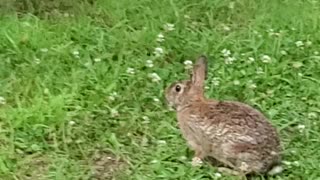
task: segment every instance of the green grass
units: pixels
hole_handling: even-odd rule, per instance
[[[320,125],[319,121],[320,107],[320,44],[320,5],[318,1],[286,0],[257,1],[245,0],[201,0],[197,1],[177,0],[152,1],[148,0],[100,0],[95,5],[81,4],[66,14],[61,14],[57,11],[49,16],[35,16],[28,14],[17,15],[13,13],[0,17],[0,94],[5,100],[0,107],[0,179],[91,179],[95,178],[99,179],[218,179],[215,166],[205,165],[200,168],[195,168],[190,165],[193,152],[189,150],[179,131],[174,113],[168,110],[163,97],[163,89],[172,82],[180,79],[189,78],[183,64],[185,60],[193,60],[199,55],[204,53],[209,56],[209,75],[206,92],[208,97],[223,100],[235,100],[247,103],[260,109],[265,113],[279,130],[284,148],[283,157],[286,165],[283,173],[270,179],[320,179],[320,160],[319,147]],[[225,64],[225,59],[221,52],[224,48],[231,51],[231,56],[237,59],[231,64]],[[164,48],[164,53],[157,58],[153,52],[156,47]],[[164,26],[167,22],[174,24],[174,31],[164,31]],[[149,73],[157,73],[161,80],[157,82],[152,81]],[[261,58],[264,54],[272,58],[270,63],[263,63]],[[161,42],[156,41],[158,33],[163,33],[165,41]],[[147,67],[146,60],[153,60],[153,67]],[[127,73],[127,68],[134,68],[134,74]],[[237,179],[224,175],[219,179]],[[254,62],[249,62],[249,57],[255,58]],[[297,48],[300,40],[304,44]]]

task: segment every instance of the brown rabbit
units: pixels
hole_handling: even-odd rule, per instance
[[[275,128],[271,125],[263,114],[248,105],[238,102],[212,100],[204,98],[204,84],[207,72],[207,58],[201,55],[194,66],[191,79],[178,82],[172,84],[166,89],[165,94],[166,99],[169,105],[176,109],[178,122],[183,135],[189,145],[195,152],[192,162],[193,165],[199,165],[205,157],[212,157],[229,168],[220,167],[218,170],[238,175],[253,174],[276,174],[282,171],[280,154],[281,150],[279,138]]]

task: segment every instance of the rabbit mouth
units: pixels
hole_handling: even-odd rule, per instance
[[[176,111],[176,108],[172,102],[168,102],[167,104],[170,111]]]

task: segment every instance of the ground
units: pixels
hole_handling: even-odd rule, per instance
[[[319,163],[320,131],[319,115],[320,111],[320,44],[320,5],[318,1],[287,0],[281,1],[223,0],[165,0],[161,1],[141,0],[78,1],[63,5],[58,3],[34,5],[31,0],[24,0],[25,4],[7,4],[3,3],[0,8],[4,8],[0,22],[0,179],[132,179],[239,179],[235,177],[217,173],[217,167],[205,164],[201,167],[191,167],[193,151],[189,150],[178,128],[174,112],[170,111],[164,100],[163,91],[171,82],[189,77],[187,69],[197,56],[205,53],[209,58],[208,80],[206,82],[206,97],[222,100],[235,100],[247,103],[261,110],[277,128],[282,139],[284,172],[279,175],[268,179],[320,179]],[[266,179],[257,176],[252,179]]]

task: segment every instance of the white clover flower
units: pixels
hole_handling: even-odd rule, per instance
[[[192,69],[193,65],[192,67],[193,62],[190,60],[186,60],[185,62],[184,60],[185,69]]]
[[[48,95],[50,92],[48,88],[45,88],[43,92],[45,95]]]
[[[80,54],[79,51],[76,50],[71,53],[75,56],[78,56]]]
[[[40,64],[41,62],[39,58],[35,58],[34,61],[35,64]]]
[[[269,89],[268,91],[267,89],[267,94],[271,95],[275,92],[273,90]]]
[[[195,27],[200,25],[200,23],[196,21],[192,21],[191,23],[192,27]]]
[[[118,93],[116,92],[112,92],[111,95],[112,96],[116,97],[117,95],[118,97]]]
[[[63,16],[65,17],[69,17],[69,13],[64,13]]]
[[[234,3],[233,1],[229,3],[228,8],[230,9],[234,9],[235,1]]]
[[[267,55],[264,55],[261,57],[261,61],[264,63],[270,63],[271,62],[271,58]]]
[[[228,32],[232,29],[226,25],[223,25],[223,30],[227,32]]]
[[[158,140],[157,143],[163,145],[168,143],[164,140]]]
[[[110,101],[114,101],[118,95],[117,92],[112,92],[108,98]]]
[[[234,80],[233,83],[235,85],[240,85],[240,81],[238,80]]]
[[[283,54],[283,56],[287,55],[287,52],[285,50],[281,50],[280,52],[282,56]]]
[[[211,82],[213,82],[211,83],[215,86],[219,86],[220,84],[219,78],[215,77],[214,77]]]
[[[230,50],[224,49],[220,52],[222,53],[224,57],[227,57],[231,55],[231,54]]]
[[[274,34],[274,29],[271,29],[267,30],[269,36],[275,35]]]
[[[298,69],[303,66],[303,63],[299,62],[295,62],[291,65],[295,68]]]
[[[218,172],[214,174],[215,176],[219,178],[220,177],[222,177],[221,173],[218,173]]]
[[[71,121],[73,120],[69,121],[68,125],[69,124],[71,126],[75,125],[75,121]]]
[[[179,159],[183,161],[188,159],[187,158],[186,156],[185,156],[180,156]]]
[[[140,123],[145,124],[149,124],[151,122],[147,120],[144,121]]]
[[[291,163],[295,166],[300,166],[300,165],[299,161],[294,161]]]
[[[150,120],[148,116],[142,116],[142,119],[146,121],[149,121]]]
[[[306,100],[309,98],[305,97],[301,97],[301,100],[305,101]]]
[[[151,73],[147,76],[149,76],[149,78],[151,78],[153,82],[157,82],[161,81],[161,79],[157,73]]]
[[[250,89],[254,89],[257,88],[257,85],[253,83],[252,82],[249,86]]]
[[[308,114],[308,118],[314,119],[317,118],[317,114],[315,112],[311,112],[309,113]]]
[[[291,153],[296,154],[297,153],[296,150],[294,150],[294,149],[290,151]]]
[[[132,67],[128,67],[126,71],[128,74],[135,74],[135,69],[131,68]]]
[[[28,22],[23,22],[22,25],[26,27],[31,27],[31,24]]]
[[[144,136],[142,137],[141,146],[148,146],[149,142],[148,144],[149,140],[146,136]]]
[[[155,102],[159,102],[161,101],[157,98],[153,98],[153,101]]]
[[[292,163],[288,161],[282,161],[282,163],[288,166],[290,166]]]
[[[190,60],[187,60],[183,62],[185,63],[183,64],[188,65],[192,65],[194,63]]]
[[[297,47],[301,47],[305,44],[301,41],[296,41],[295,44]]]
[[[311,46],[312,44],[312,42],[308,40],[305,44],[307,46]]]
[[[271,30],[267,31],[270,37],[271,36],[279,36],[284,32],[281,30],[278,32],[274,32],[274,29],[269,29]]]
[[[101,62],[101,58],[94,58],[94,62]]]
[[[75,142],[78,144],[83,143],[85,141],[81,139],[77,139]]]
[[[167,22],[164,26],[165,31],[171,31],[175,30],[175,28],[174,24],[168,23]]]
[[[6,99],[4,97],[0,96],[0,105],[5,105],[6,103]]]
[[[159,57],[160,56],[164,53],[164,50],[160,47],[158,47],[154,49],[154,52],[155,56]]]
[[[298,128],[300,133],[302,133],[304,131],[305,127],[305,125],[301,124],[300,124],[296,127]]]
[[[111,113],[110,111],[111,115],[111,117],[114,117],[119,116],[119,112],[115,109],[111,109]]]
[[[114,96],[110,96],[107,98],[111,101],[114,101],[115,99],[115,97]]]
[[[153,160],[149,163],[155,164],[159,162],[158,160]]]
[[[44,53],[48,52],[48,49],[46,48],[41,48],[40,51]]]
[[[76,58],[80,58],[79,53],[80,55],[79,51],[76,50],[72,52],[73,56]]]
[[[156,41],[159,42],[163,42],[164,40],[164,35],[161,33],[157,35],[157,37]]]
[[[274,33],[273,32],[273,36],[278,36],[278,37],[282,34],[278,32]]]
[[[190,19],[190,16],[188,15],[184,15],[185,20],[186,19]]]
[[[82,108],[82,107],[78,105],[79,106],[75,106],[76,111],[77,110],[81,110]]]
[[[255,61],[256,60],[252,57],[249,57],[248,59],[249,63],[251,63]]]
[[[154,66],[153,61],[151,60],[147,60],[146,62],[146,66],[150,68]]]
[[[262,68],[260,67],[258,67],[256,73],[259,74],[263,74],[264,73]]]
[[[233,57],[226,57],[225,60],[225,64],[232,64],[236,59]]]

